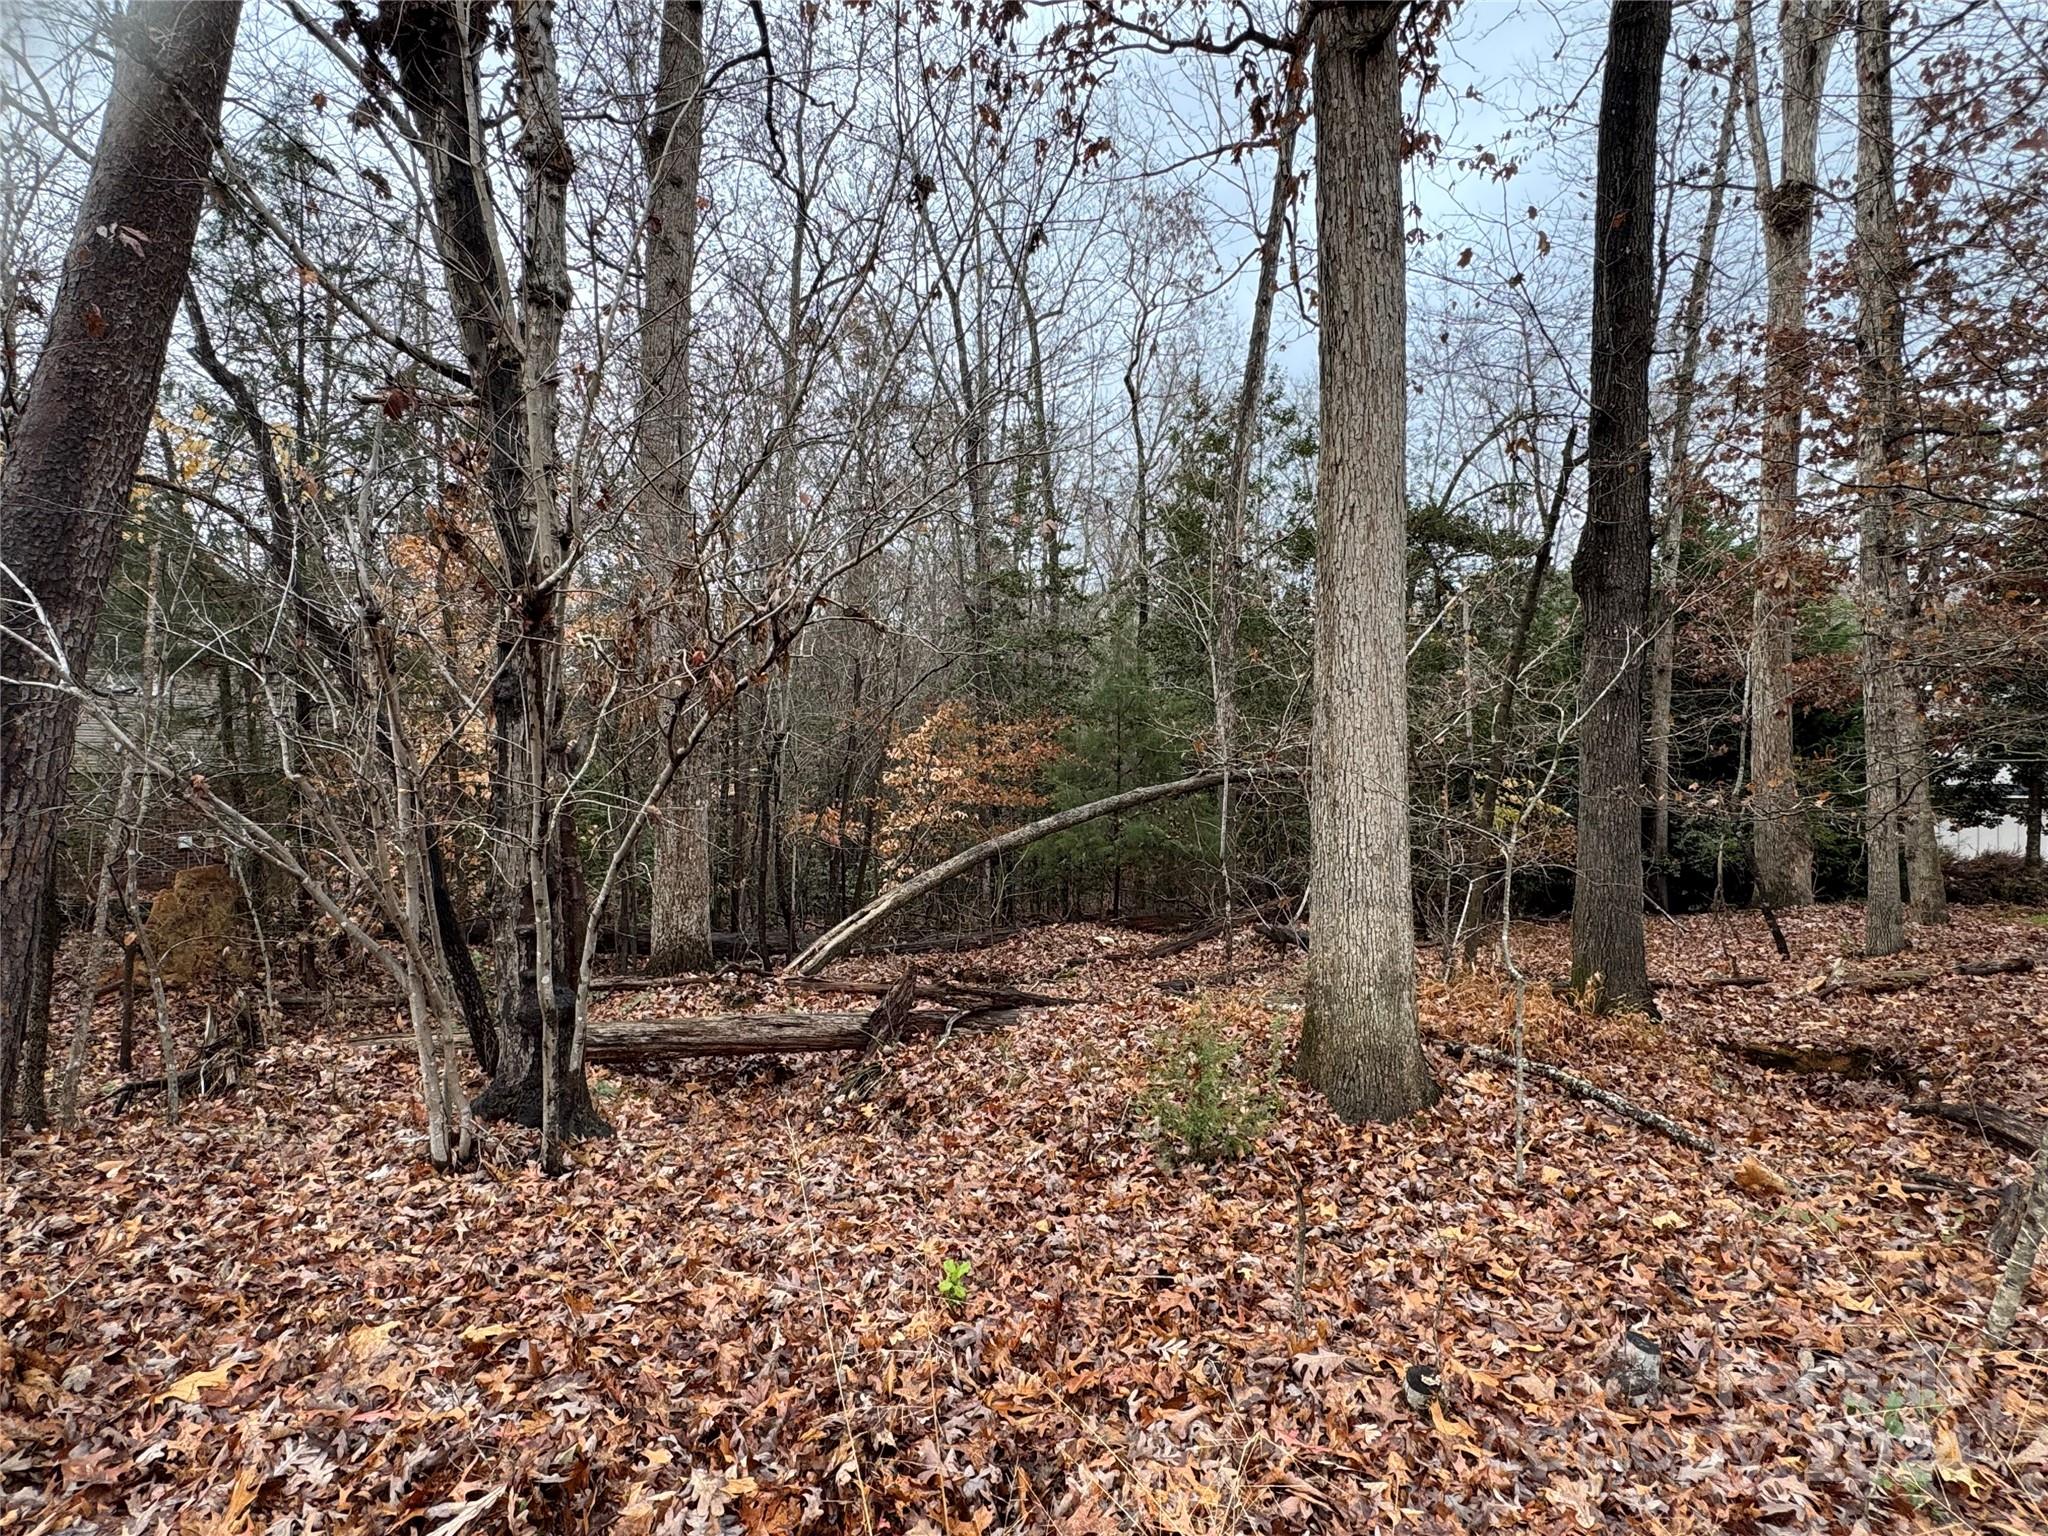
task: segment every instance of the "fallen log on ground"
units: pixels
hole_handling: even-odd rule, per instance
[[[1265,958],[1248,958],[1231,967],[1193,977],[1165,979],[1154,983],[1157,990],[1176,996],[1189,996],[1212,988],[1235,985],[1253,978],[1272,966],[1281,962],[1281,957],[1274,956]]]
[[[1011,852],[1099,818],[1222,785],[1225,776],[1222,770],[1212,770],[1174,781],[1138,788],[1053,814],[979,843],[879,895],[826,933],[791,961],[787,970],[793,975],[812,975],[889,914],[964,873]]]
[[[916,1000],[969,1008],[990,1006],[1013,1008],[1068,1006],[1084,1003],[1090,999],[1068,995],[1044,993],[992,983],[952,979],[915,984],[914,993]],[[778,977],[776,983],[808,990],[857,995],[888,996],[897,984],[802,977]]]
[[[915,984],[915,999],[960,1008],[997,1006],[1023,1008],[1073,1005],[1089,1001],[1080,997],[1035,992],[992,983],[949,979]],[[759,974],[773,984],[809,991],[882,997],[888,995],[898,983],[773,975],[750,971],[742,974]],[[652,990],[690,984],[680,978],[647,976],[596,977],[592,983],[592,992]]]
[[[1669,1117],[1639,1105],[1561,1068],[1524,1057],[1520,1063],[1523,1069],[1556,1084],[1577,1097],[1595,1102],[1626,1120],[1659,1133],[1685,1147],[1709,1155],[1719,1155],[1718,1145]],[[1513,1054],[1462,1042],[1446,1041],[1443,1046],[1452,1057],[1469,1056],[1489,1064],[1514,1069],[1518,1063]]]
[[[1909,990],[1931,983],[1946,974],[1976,977],[2031,973],[2035,966],[2031,956],[2015,955],[1982,960],[1959,960],[1948,972],[1927,968],[1910,968],[1887,971],[1872,971],[1846,968],[1839,965],[1823,979],[1808,986],[1816,998],[1826,998],[1842,993],[1882,995]]]
[[[1139,952],[1138,958],[1150,960],[1168,958],[1222,935],[1229,928],[1268,923],[1272,914],[1293,909],[1295,902],[1292,898],[1281,898],[1258,905],[1237,910],[1227,917],[1219,915],[1208,921]]]
[[[921,936],[859,947],[845,953],[898,956],[932,953],[953,953],[983,949],[1017,936],[1024,931],[1020,926],[1003,928]]]
[[[1961,961],[1954,967],[1957,975],[1980,977],[2007,974],[2024,974],[2032,972],[2035,962],[2031,957],[2023,954],[1978,961]]]
[[[1936,1118],[1974,1131],[1986,1140],[2025,1156],[2033,1156],[2042,1145],[2048,1126],[2030,1116],[1996,1106],[1976,1103],[1929,1099],[1907,1103],[1908,1114]]]
[[[1912,1065],[1867,1046],[1826,1047],[1800,1044],[1756,1043],[1725,1039],[1714,1041],[1716,1049],[1754,1065],[1795,1074],[1823,1074],[1840,1076],[1855,1081],[1881,1080],[1912,1090],[1921,1075]]]
[[[591,1061],[608,1062],[864,1050],[874,1043],[873,1011],[738,1014],[593,1022],[589,1027],[585,1055]],[[991,1029],[1016,1021],[1022,1010],[992,1007],[978,1010],[918,1009],[902,1023],[902,1037],[938,1033],[948,1028]],[[358,1037],[355,1043],[372,1048],[412,1047],[412,1035],[393,1034]]]
[[[1139,952],[1137,957],[1146,960],[1169,958],[1223,934],[1227,928],[1245,925],[1256,920],[1257,914],[1250,911],[1238,913],[1227,919],[1218,917]]]
[[[1840,969],[1826,977],[1812,990],[1815,998],[1827,998],[1843,993],[1882,995],[1908,990],[1931,982],[1940,973],[1924,969],[1915,969],[1875,972]]]

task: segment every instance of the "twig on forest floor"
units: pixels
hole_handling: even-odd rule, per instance
[[[1669,1117],[1636,1104],[1562,1068],[1490,1048],[1457,1041],[1446,1041],[1443,1048],[1453,1057],[1469,1056],[1492,1065],[1523,1069],[1557,1084],[1576,1096],[1599,1104],[1625,1119],[1649,1129],[1653,1129],[1681,1145],[1709,1156],[1719,1156],[1721,1147]]]

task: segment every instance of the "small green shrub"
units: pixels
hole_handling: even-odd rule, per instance
[[[972,1269],[971,1261],[948,1259],[941,1260],[942,1275],[938,1283],[938,1293],[941,1299],[956,1305],[964,1304],[968,1297],[967,1283]]]
[[[1250,1150],[1274,1117],[1278,1101],[1271,1091],[1272,1067],[1260,1072],[1246,1069],[1240,1044],[1221,1032],[1207,1008],[1200,1008],[1157,1042],[1157,1056],[1138,1108],[1152,1122],[1155,1137],[1172,1161],[1210,1164],[1237,1159]]]

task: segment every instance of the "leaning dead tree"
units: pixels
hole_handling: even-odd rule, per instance
[[[797,976],[814,974],[890,914],[962,874],[1043,839],[1106,816],[1220,786],[1226,774],[1219,768],[1174,781],[1137,788],[1060,812],[978,843],[882,894],[832,928],[792,960],[787,970]]]
[[[239,3],[148,6],[119,26],[112,92],[44,344],[0,469],[0,1140],[25,1023],[30,973],[72,760],[79,708],[61,684],[90,656],[195,237],[240,15]]]

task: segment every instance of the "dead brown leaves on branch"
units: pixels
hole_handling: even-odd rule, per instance
[[[1514,1073],[1434,1058],[1446,1092],[1436,1109],[1400,1127],[1344,1128],[1284,1078],[1272,1122],[1248,1157],[1213,1168],[1168,1165],[1137,1111],[1158,1035],[1195,1006],[1242,1038],[1247,1064],[1292,1028],[1300,960],[1279,956],[1241,987],[1183,1001],[1158,984],[1217,972],[1220,940],[1163,961],[1137,958],[1152,937],[1084,924],[1035,931],[961,962],[1089,1002],[1034,1012],[1006,1030],[902,1044],[873,1099],[846,1102],[835,1058],[602,1072],[596,1087],[619,1136],[580,1148],[573,1178],[547,1182],[512,1145],[460,1180],[430,1172],[404,1061],[315,1034],[273,1044],[234,1094],[195,1105],[175,1132],[138,1110],[71,1141],[30,1141],[0,1195],[0,1528],[383,1531],[1451,1531],[2032,1529],[2048,1488],[2048,1333],[2037,1293],[2006,1352],[1972,1351],[1997,1272],[1984,1236],[2020,1160],[1952,1126],[1908,1115],[1895,1083],[1778,1072],[1728,1056],[1725,1039],[1870,1045],[2028,1113],[2048,1105],[2048,978],[1954,976],[1956,958],[2048,948],[2043,931],[1972,910],[1914,957],[1943,976],[1909,992],[1811,997],[1798,989],[1861,931],[1856,912],[1789,913],[1794,962],[1780,961],[1753,917],[1695,918],[1651,933],[1665,1019],[1582,1018],[1540,985],[1526,1000],[1528,1052],[1710,1135],[1730,1156],[1712,1161],[1531,1079],[1526,1184],[1514,1181]],[[1493,975],[1424,988],[1425,1034],[1511,1049],[1513,1004]],[[743,978],[606,997],[605,1017],[807,1006],[808,995]],[[1624,1327],[1645,1324],[1662,1341],[1662,1394],[1639,1404],[1612,1396],[1606,1377]],[[1516,934],[1530,976],[1563,970],[1564,930]],[[1411,1409],[1400,1378],[1416,1364],[1438,1373],[1440,1396]],[[839,977],[893,982],[903,962],[880,957],[836,967]],[[1723,944],[1759,988],[1683,986],[1726,967]],[[1735,1158],[1783,1173],[1789,1186],[1729,1177]]]

